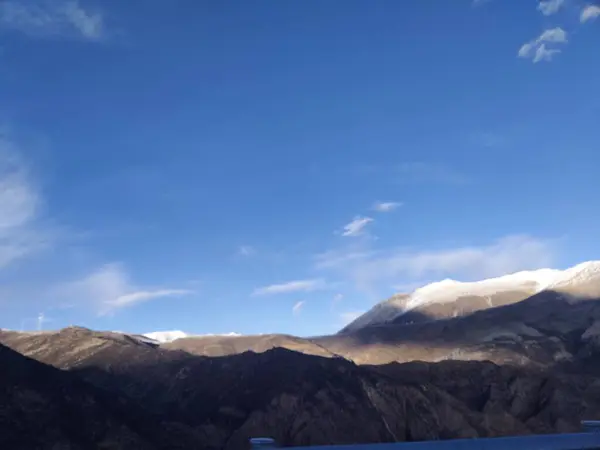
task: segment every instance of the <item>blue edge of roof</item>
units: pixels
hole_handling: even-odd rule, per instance
[[[600,449],[600,421],[587,421],[583,423],[584,433],[533,435],[508,437],[461,439],[429,441],[348,445],[336,445],[297,447],[288,447],[297,450],[309,449],[328,450],[424,450],[430,448],[434,450],[523,450],[527,449],[548,450]],[[252,449],[278,448],[275,442],[272,438],[252,438],[250,444]]]

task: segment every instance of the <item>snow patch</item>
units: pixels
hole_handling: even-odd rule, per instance
[[[600,279],[600,261],[589,261],[580,264],[561,272],[557,276],[548,287],[551,288],[559,288],[563,287],[574,286],[598,279]]]
[[[171,342],[175,340],[183,338],[188,337],[188,334],[180,330],[173,330],[171,331],[163,331],[153,332],[142,334],[146,337],[160,343],[166,343]]]
[[[242,335],[234,332],[223,334],[189,334],[184,332],[180,330],[173,330],[171,331],[163,331],[153,332],[142,334],[146,337],[160,343],[167,343],[172,342],[178,339],[187,338],[195,338],[216,336],[233,337],[237,337]]]

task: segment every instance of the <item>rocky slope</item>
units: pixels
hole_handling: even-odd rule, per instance
[[[307,354],[319,356],[331,357],[336,355],[313,340],[296,337],[288,335],[270,334],[265,335],[243,336],[234,336],[230,335],[218,336],[190,337],[176,340],[161,346],[166,349],[183,350],[193,354],[207,356],[223,356],[241,353],[248,351],[259,352],[263,352],[275,348],[285,348]]]
[[[162,423],[146,413],[133,403],[113,393],[100,390],[84,381],[74,373],[61,371],[24,356],[0,344],[0,448],[13,450],[46,449],[85,450],[95,448],[115,449],[124,448],[138,450],[168,448],[169,443],[188,445],[193,442],[166,429],[161,430]]]
[[[378,442],[522,434],[578,430],[580,419],[600,417],[600,384],[591,376],[494,365],[486,362],[461,362],[394,364],[383,366],[358,366],[342,358],[314,356],[279,348],[259,353],[248,352],[224,357],[205,357],[164,349],[129,337],[70,327],[57,333],[0,333],[0,340],[47,363],[69,369],[69,373],[54,372],[79,378],[121,405],[119,420],[126,425],[132,418],[149,417],[141,422],[154,424],[150,429],[161,435],[148,440],[159,448],[246,448],[248,437],[269,435],[286,445],[305,445]],[[151,432],[137,423],[131,426],[133,435],[143,440]],[[19,425],[25,430],[31,426],[28,421]],[[113,442],[108,448],[126,448]],[[54,429],[57,425],[49,422],[47,429]],[[38,368],[30,368],[29,374],[37,373]]]
[[[349,333],[320,338],[316,341],[333,353],[339,354],[362,364],[381,364],[394,361],[403,362],[418,360],[435,362],[449,359],[462,360],[488,360],[500,364],[546,367],[578,361],[587,354],[596,350],[598,330],[597,324],[600,319],[600,300],[592,298],[571,297],[559,292],[544,291],[518,303],[479,311],[466,316],[440,320],[432,320],[406,324],[402,323],[368,327]]]

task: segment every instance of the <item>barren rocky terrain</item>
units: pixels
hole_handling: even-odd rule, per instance
[[[194,337],[176,340],[161,346],[166,349],[181,350],[197,355],[224,356],[249,351],[261,352],[274,347],[280,347],[320,356],[339,356],[353,361],[358,364],[384,364],[392,362],[460,360],[492,361],[500,365],[514,365],[532,367],[552,367],[578,361],[588,352],[594,350],[600,331],[600,303],[596,298],[576,297],[553,291],[543,291],[519,302],[511,302],[450,317],[427,316],[427,312],[410,312],[412,319],[407,323],[403,315],[390,323],[366,327],[334,335],[303,339],[281,335]],[[438,305],[431,305],[430,309],[436,310]]]
[[[246,448],[250,436],[272,436],[282,445],[308,445],[403,441],[577,431],[581,419],[600,419],[600,303],[594,293],[595,285],[588,283],[575,293],[562,290],[543,290],[519,301],[515,292],[481,303],[481,297],[459,297],[456,303],[427,304],[385,321],[328,336],[301,338],[285,335],[189,337],[161,345],[141,336],[71,327],[59,331],[28,333],[0,330],[1,349],[0,434],[10,448],[133,448],[184,448],[231,449]],[[77,417],[71,422],[59,417]]]
[[[56,333],[27,334],[3,333],[1,339],[34,354],[41,360],[70,370],[63,373],[38,363],[28,373],[43,378],[46,370],[61,376],[80,379],[82,388],[89,396],[100,391],[109,410],[120,406],[118,423],[94,416],[85,418],[90,424],[103,423],[115,436],[109,448],[121,448],[129,434],[122,430],[122,422],[139,419],[141,410],[159,426],[131,430],[135,439],[157,443],[149,432],[160,429],[162,442],[172,439],[164,448],[184,448],[190,441],[201,448],[245,448],[249,436],[268,435],[287,445],[394,441],[520,434],[578,430],[580,419],[600,415],[600,384],[591,376],[496,365],[488,362],[447,361],[442,363],[419,363],[360,366],[344,359],[314,356],[279,348],[260,353],[249,352],[223,357],[201,357],[148,345],[127,337],[119,338],[109,333],[99,333],[79,328],[69,328]],[[73,409],[86,408],[87,402],[76,397],[73,401]],[[61,381],[45,381],[50,387]],[[17,399],[3,400],[13,406]],[[50,397],[48,403],[60,400]]]

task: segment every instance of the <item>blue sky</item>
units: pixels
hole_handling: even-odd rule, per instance
[[[235,1],[3,0],[0,11],[0,328],[35,328],[37,314],[44,313],[47,329],[76,324],[97,328],[138,332],[179,329],[194,333],[271,332],[311,335],[336,331],[353,316],[395,292],[443,278],[470,280],[539,267],[564,267],[599,257],[600,245],[597,237],[600,148],[597,125],[600,118],[600,5],[577,0],[524,1],[518,0]]]

